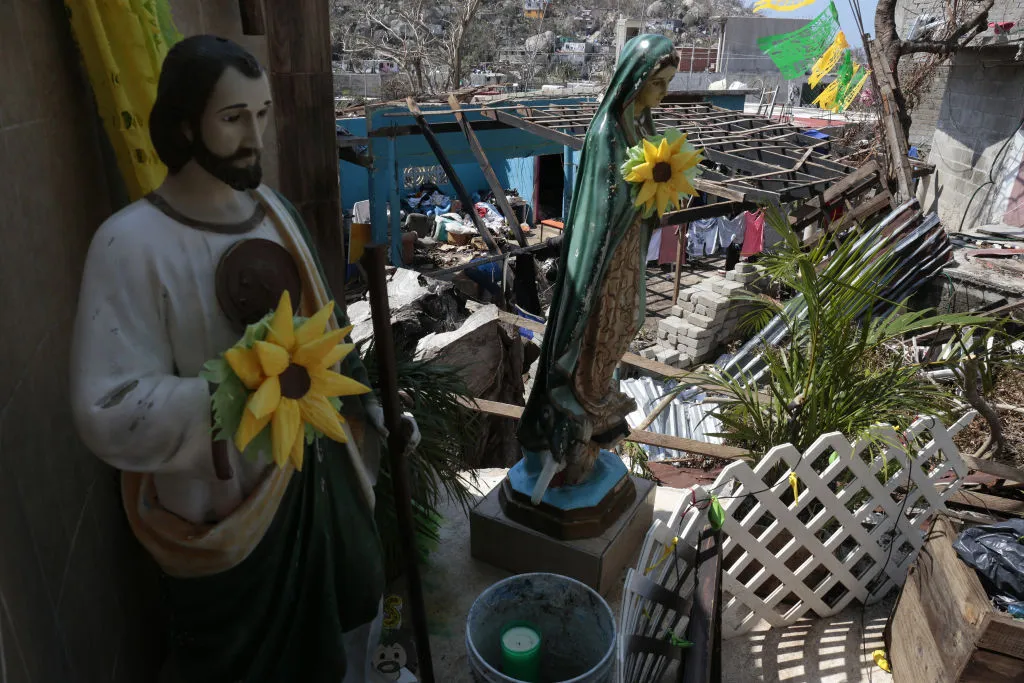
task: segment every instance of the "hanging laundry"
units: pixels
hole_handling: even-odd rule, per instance
[[[658,260],[663,237],[666,232],[671,232],[671,228],[659,227],[653,232],[649,243],[645,261],[647,263]]]
[[[742,214],[734,218],[728,219],[723,217],[717,218],[719,230],[719,242],[720,248],[725,248],[734,244],[739,244],[742,240],[745,228],[745,223]]]
[[[742,215],[744,223],[744,236],[741,256],[747,257],[762,253],[764,246],[764,233],[765,219],[763,211],[758,211],[754,213],[744,212]]]
[[[696,258],[714,254],[717,248],[718,228],[716,219],[711,218],[697,220],[690,223],[688,233],[687,252],[689,256]]]
[[[668,226],[662,229],[663,233],[658,258],[659,265],[675,263],[680,237],[680,231],[683,231],[683,237],[685,240],[686,228],[685,224],[678,226]],[[686,252],[684,248],[682,256],[685,264]]]

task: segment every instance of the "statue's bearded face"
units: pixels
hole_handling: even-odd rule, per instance
[[[674,66],[668,66],[656,72],[648,79],[637,97],[637,103],[640,109],[650,109],[659,106],[667,93],[669,85],[677,70]]]
[[[261,157],[263,146],[262,138],[266,128],[271,100],[270,86],[265,73],[255,78],[247,77],[235,68],[228,67],[220,77],[207,103],[200,121],[198,136],[191,136],[194,160],[210,174],[237,190],[253,189],[259,186],[262,176]]]

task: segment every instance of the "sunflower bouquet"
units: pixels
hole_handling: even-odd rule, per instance
[[[369,393],[370,388],[331,369],[355,349],[354,345],[342,343],[352,327],[327,331],[335,303],[330,302],[309,319],[294,316],[289,293],[284,291],[277,309],[255,324],[248,326],[241,340],[217,358],[205,363],[201,377],[218,386],[211,397],[215,439],[232,439],[239,452],[252,459],[269,451],[278,467],[284,468],[290,460],[297,470],[302,470],[304,445],[321,435],[342,443],[346,441],[339,397]]]
[[[627,160],[621,167],[622,175],[627,182],[631,183],[635,207],[642,209],[644,219],[657,212],[659,217],[667,211],[680,208],[683,195],[697,195],[692,183],[701,170],[700,163],[703,159],[701,152],[687,141],[687,135],[675,129],[667,129],[664,134],[643,140],[627,151]]]

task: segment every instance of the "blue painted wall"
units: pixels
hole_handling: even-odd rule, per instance
[[[370,199],[374,242],[391,244],[391,261],[400,264],[399,218],[397,210],[388,222],[387,207],[389,202],[397,206],[405,191],[402,185],[403,171],[409,167],[437,165],[437,160],[425,139],[419,134],[394,137],[378,136],[370,137],[370,152],[374,160],[372,171],[343,161],[339,163],[343,209],[350,210],[357,201]],[[519,129],[477,131],[477,136],[501,185],[515,190],[533,205],[535,156],[554,154],[563,155],[565,182],[563,213],[568,214],[581,153]],[[439,141],[468,192],[484,192],[489,188],[462,132],[438,134]],[[383,107],[370,110],[370,130],[379,132],[391,127],[415,125],[415,120],[404,107]],[[736,111],[743,111],[745,95],[710,93],[704,99],[715,106]],[[429,114],[432,110],[448,111],[448,105],[422,105],[428,123],[454,123],[452,114]],[[356,136],[367,137],[367,118],[339,119],[339,124]],[[579,98],[530,101],[536,107],[552,103],[579,103]],[[472,121],[490,121],[478,112],[469,109],[467,116]],[[454,188],[447,184],[441,190],[454,197]]]
[[[343,207],[349,211],[355,202],[370,199],[374,243],[391,243],[391,261],[400,264],[399,218],[397,210],[388,221],[387,205],[398,206],[405,191],[402,185],[403,170],[410,167],[436,165],[437,161],[429,145],[421,135],[404,135],[392,138],[377,135],[370,138],[370,153],[375,161],[372,171],[344,162],[339,162]],[[566,147],[519,129],[477,130],[477,136],[502,187],[514,189],[532,205],[534,181],[534,156],[551,154],[566,155]],[[459,177],[469,192],[488,190],[487,183],[462,132],[438,134],[438,139]],[[369,130],[378,133],[392,127],[415,125],[415,120],[404,107],[383,107],[369,111]],[[446,111],[449,107],[440,104],[421,107],[429,123],[454,123],[452,114],[430,115],[432,110]],[[367,119],[341,119],[339,123],[355,136],[367,136]],[[556,102],[572,103],[580,100],[559,99],[530,102],[538,106]],[[472,121],[488,121],[481,113],[471,110],[466,115]],[[449,185],[441,189],[454,196],[454,189]],[[567,182],[567,194],[571,192],[571,182]]]

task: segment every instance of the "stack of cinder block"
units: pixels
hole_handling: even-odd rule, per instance
[[[657,344],[642,351],[643,356],[680,368],[707,362],[716,352],[720,344],[731,340],[736,332],[741,316],[750,310],[750,305],[741,298],[763,290],[766,283],[760,268],[751,264],[737,264],[736,268],[722,276],[706,278],[696,285],[680,292],[679,299],[670,316],[659,322]]]

